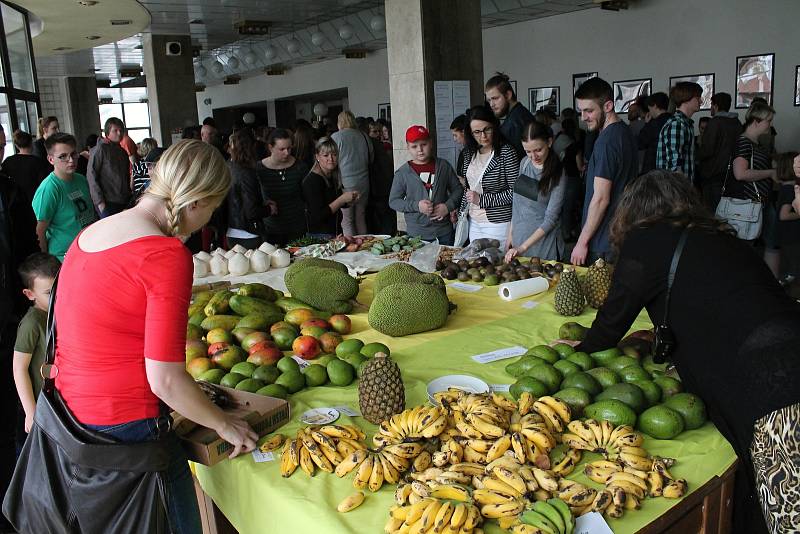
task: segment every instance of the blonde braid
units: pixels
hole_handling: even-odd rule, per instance
[[[179,235],[180,215],[180,208],[176,208],[171,198],[166,198],[165,203],[167,222],[169,229],[169,236],[175,237]]]

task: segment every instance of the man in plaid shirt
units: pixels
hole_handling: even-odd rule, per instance
[[[692,82],[679,82],[671,90],[671,98],[675,105],[675,113],[664,125],[660,132],[657,149],[656,168],[683,172],[694,183],[695,175],[694,169],[695,163],[694,124],[691,118],[701,107],[702,88],[699,84]]]

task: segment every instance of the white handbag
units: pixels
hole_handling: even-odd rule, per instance
[[[761,196],[756,185],[750,182],[754,190],[756,200],[750,199],[743,199],[725,196],[725,187],[729,176],[732,172],[732,160],[729,164],[722,190],[722,195],[715,211],[716,216],[725,221],[736,230],[738,238],[744,240],[754,240],[760,236],[763,225],[763,204]],[[750,168],[753,168],[753,155],[751,151]]]

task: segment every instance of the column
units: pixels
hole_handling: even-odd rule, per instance
[[[428,126],[434,140],[436,135],[434,108],[433,82],[439,80],[469,80],[472,105],[483,102],[483,63],[480,0],[385,0],[385,8],[390,94],[392,109],[392,120],[395,169],[407,160],[404,137],[406,128],[414,123]]]
[[[100,122],[96,80],[92,77],[70,77],[66,79],[68,98],[69,115],[71,123],[71,133],[77,138],[79,148],[90,134],[100,134],[102,126]]]
[[[144,58],[144,73],[146,77],[151,124],[151,135],[159,142],[159,146],[168,147],[171,143],[171,134],[173,130],[182,128],[187,125],[198,124],[194,74],[191,52],[191,37],[184,35],[157,35],[145,34],[143,38]],[[167,55],[167,42],[177,42],[181,44],[181,55]]]

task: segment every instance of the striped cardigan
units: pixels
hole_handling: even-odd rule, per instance
[[[505,143],[501,147],[499,154],[495,153],[487,166],[481,183],[483,191],[480,197],[480,208],[485,209],[489,221],[496,224],[510,222],[512,215],[513,189],[518,173],[520,160],[512,144]],[[468,147],[463,150],[463,158],[458,172],[459,176],[466,177],[468,166],[477,153]],[[468,206],[466,191],[461,204],[460,211],[464,211]]]

